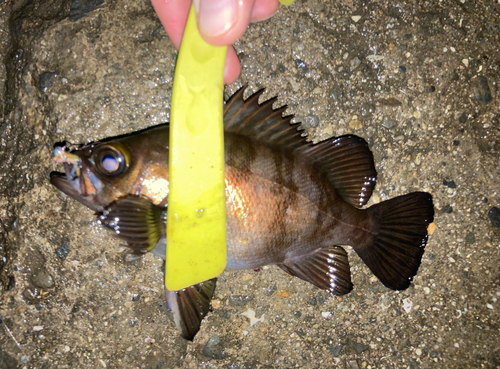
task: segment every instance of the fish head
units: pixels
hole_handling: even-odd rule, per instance
[[[72,149],[63,144],[56,144],[54,148],[54,161],[64,165],[64,173],[52,172],[50,178],[50,183],[67,195],[96,211],[102,211],[104,207],[119,197],[126,194],[127,172],[129,171],[131,158],[130,152],[126,146],[118,142],[101,142],[80,146]]]
[[[50,178],[50,183],[67,195],[80,202],[91,209],[100,212],[117,200],[126,196],[141,196],[149,199],[155,205],[166,204],[169,190],[169,173],[168,168],[169,152],[169,125],[164,125],[122,136],[108,138],[101,141],[78,146],[61,143],[54,146],[54,161],[64,165],[64,173],[52,172]]]

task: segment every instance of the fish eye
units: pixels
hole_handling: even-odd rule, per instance
[[[110,176],[116,176],[122,174],[127,168],[128,164],[126,155],[123,151],[118,148],[109,145],[101,148],[96,151],[94,155],[94,161],[96,165],[98,170],[105,175]]]

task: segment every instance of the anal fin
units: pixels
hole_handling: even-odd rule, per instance
[[[350,269],[346,251],[341,246],[330,246],[332,247],[320,248],[308,254],[286,260],[284,263],[278,264],[279,267],[291,275],[302,279],[320,288],[336,295],[343,295],[349,293],[353,287],[351,280]]]
[[[169,308],[173,314],[176,326],[182,337],[188,340],[192,340],[199,330],[203,318],[207,315],[210,310],[210,304],[216,285],[216,277],[209,280],[189,287],[178,291],[170,291],[165,288],[166,296]]]

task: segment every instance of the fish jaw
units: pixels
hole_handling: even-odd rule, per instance
[[[78,177],[70,181],[69,181],[66,175],[62,173],[52,172],[50,178],[50,183],[62,192],[68,196],[78,201],[89,208],[95,211],[103,211],[104,207],[98,204],[95,198],[95,194],[89,195],[82,195],[80,192],[80,180]]]
[[[102,211],[104,208],[98,202],[96,198],[97,194],[102,190],[104,186],[102,182],[89,168],[85,160],[81,158],[76,154],[65,151],[65,147],[56,146],[54,150],[54,161],[58,163],[62,163],[64,167],[65,173],[52,172],[50,176],[50,183],[67,195],[80,202],[91,209],[97,211]]]

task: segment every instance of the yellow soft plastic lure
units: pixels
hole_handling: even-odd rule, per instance
[[[193,7],[191,9],[177,60],[173,86],[170,127],[169,166],[169,193],[167,223],[167,240],[165,286],[169,291],[176,291],[218,276],[225,268],[227,260],[224,178],[223,99],[223,75],[226,51],[226,47],[216,47],[208,44],[199,36]]]

